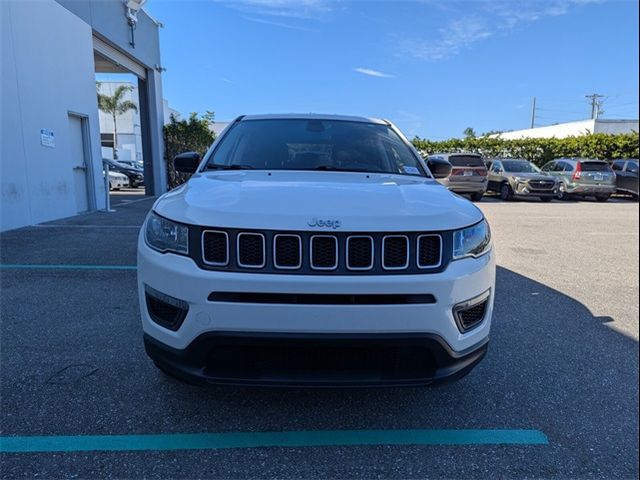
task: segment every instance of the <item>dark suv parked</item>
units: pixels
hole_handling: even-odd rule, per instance
[[[639,178],[638,174],[639,168],[639,161],[636,159],[629,159],[625,160],[615,160],[611,166],[616,175],[616,188],[617,192],[630,194],[637,198],[639,193]]]

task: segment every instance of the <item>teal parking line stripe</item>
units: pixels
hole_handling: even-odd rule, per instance
[[[78,265],[70,264],[1,264],[0,269],[11,269],[34,270],[136,270],[136,265],[86,265],[82,264]]]
[[[538,430],[464,430],[450,429],[446,430],[352,430],[318,431],[250,432],[141,435],[64,436],[0,436],[0,453],[66,452],[99,451],[142,451],[195,450],[242,448],[277,447],[352,446],[389,445],[548,445],[548,439],[544,433]]]

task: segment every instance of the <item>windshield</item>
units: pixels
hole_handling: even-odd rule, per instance
[[[400,137],[388,125],[352,121],[304,119],[241,120],[224,136],[209,159],[205,169],[244,169],[348,171],[426,176],[425,172],[416,157]]]
[[[509,172],[522,173],[539,173],[540,169],[533,164],[527,161],[502,161],[503,166],[505,171]]]

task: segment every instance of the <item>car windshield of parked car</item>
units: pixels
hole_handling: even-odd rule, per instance
[[[593,172],[605,172],[609,171],[609,166],[606,162],[590,161],[581,162],[582,171]]]
[[[448,160],[450,164],[454,167],[485,167],[484,163],[481,157],[474,155],[451,155]]]
[[[338,120],[300,119],[262,119],[258,120],[244,120],[236,123],[222,139],[207,162],[205,169],[257,169],[280,170],[314,170],[386,173],[425,176],[425,171],[409,147],[392,128],[383,124]]]
[[[503,161],[503,166],[505,171],[509,172],[518,173],[539,173],[540,169],[533,164],[527,161]]]

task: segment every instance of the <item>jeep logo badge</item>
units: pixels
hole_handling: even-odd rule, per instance
[[[314,217],[307,222],[310,227],[326,227],[336,229],[341,227],[341,221],[339,220],[323,219],[319,219]]]

